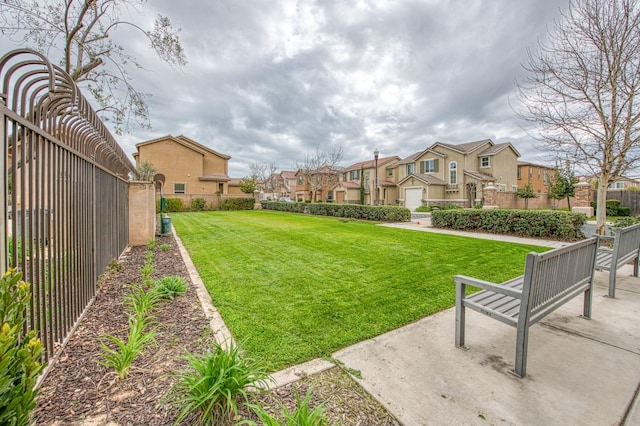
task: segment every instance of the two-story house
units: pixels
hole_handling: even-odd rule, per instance
[[[463,207],[472,207],[476,204],[482,202],[482,189],[492,183],[501,191],[517,191],[517,159],[520,155],[511,143],[496,144],[488,139],[456,145],[437,142],[425,150],[413,154],[397,163],[399,195],[402,203],[412,211],[423,204],[431,206],[453,204]]]
[[[401,158],[397,156],[391,156],[352,164],[342,170],[341,179],[332,189],[336,203],[343,203],[359,204],[364,201],[364,204],[372,205],[376,204],[381,205],[395,204],[398,197],[398,188],[396,184],[397,175],[395,165]],[[365,200],[361,200],[361,184],[364,191],[364,199]]]
[[[145,162],[151,163],[159,174],[164,175],[165,179],[163,190],[164,195],[181,194],[200,195],[229,194],[228,162],[231,157],[215,151],[182,135],[176,137],[168,135],[136,144],[137,152],[133,155],[137,166]]]
[[[300,169],[296,173],[295,200],[301,202],[307,201],[316,202],[333,201],[333,193],[331,189],[339,179],[340,170],[334,169],[327,166],[314,170],[304,170]]]
[[[532,188],[536,194],[548,194],[551,181],[554,177],[555,173],[555,168],[547,166],[526,162],[518,161],[517,166],[517,172],[518,188],[521,188],[528,183],[531,184]]]

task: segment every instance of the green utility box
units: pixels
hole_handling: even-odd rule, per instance
[[[165,216],[161,218],[161,235],[165,235],[170,233],[171,231],[171,218],[167,216]]]

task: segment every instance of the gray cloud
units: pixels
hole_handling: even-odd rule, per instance
[[[135,143],[166,134],[183,134],[232,157],[229,166],[232,177],[245,176],[251,162],[272,162],[287,170],[318,147],[328,151],[340,146],[345,149],[344,165],[367,159],[377,146],[383,156],[393,155],[406,156],[438,141],[457,143],[490,137],[497,142],[512,141],[526,160],[537,161],[532,139],[521,128],[509,103],[515,102],[514,79],[521,75],[527,47],[533,46],[567,0],[490,0],[468,2],[457,0],[360,0],[356,1],[270,0],[211,0],[155,0],[146,4],[145,19],[151,21],[157,13],[168,15],[182,29],[181,38],[189,63],[182,71],[161,64],[144,43],[125,43],[148,70],[134,71],[136,87],[153,95],[149,102],[153,131],[136,131],[119,139],[126,152],[133,153]]]

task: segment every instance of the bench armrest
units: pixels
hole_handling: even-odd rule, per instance
[[[516,298],[521,300],[522,291],[514,288],[499,284],[493,283],[475,278],[462,275],[457,275],[453,277],[457,285],[469,285],[491,291],[497,293],[502,294]]]

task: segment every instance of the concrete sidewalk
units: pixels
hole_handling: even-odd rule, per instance
[[[626,266],[618,272],[618,298],[606,298],[608,274],[597,272],[592,320],[581,318],[582,298],[578,297],[530,329],[527,376],[524,380],[511,374],[515,357],[515,329],[467,309],[467,352],[454,346],[455,307],[388,333],[337,352],[333,356],[350,368],[361,371],[362,379],[358,382],[405,425],[492,424],[519,425],[640,425],[638,394],[640,383],[640,279],[631,276],[632,266]]]

